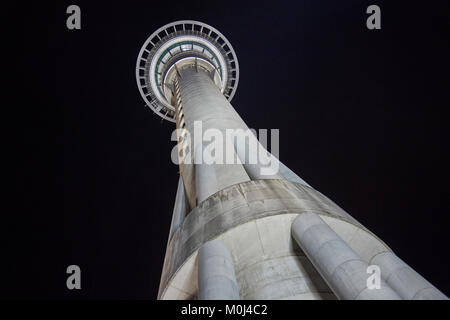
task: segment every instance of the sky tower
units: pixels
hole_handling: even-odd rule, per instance
[[[187,139],[196,136],[197,124],[201,124],[203,132],[212,129],[225,134],[230,129],[244,135],[249,129],[230,103],[236,91],[239,79],[239,67],[237,57],[229,41],[215,28],[200,22],[186,20],[168,24],[155,31],[142,46],[137,60],[136,77],[140,94],[150,108],[162,118],[176,123],[179,157],[190,161],[180,161],[180,175],[160,285],[157,299],[447,299],[447,297],[395,255],[387,245],[324,195],[313,188],[273,156],[269,155],[269,162],[275,163],[276,172],[264,172],[267,161],[249,162],[248,158],[254,150],[251,146],[257,144],[259,150],[265,150],[254,136],[246,136],[243,144],[233,141],[231,150],[226,152],[237,162],[211,163],[199,161],[208,145],[201,139]],[[221,141],[223,147],[229,146],[229,141]]]

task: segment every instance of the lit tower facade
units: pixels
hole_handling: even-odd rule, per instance
[[[208,144],[198,137],[196,124],[201,123],[203,132],[212,129],[226,134],[227,128],[243,134],[249,129],[230,103],[236,91],[239,79],[239,67],[236,54],[228,40],[215,28],[200,22],[186,20],[168,24],[157,30],[147,39],[139,53],[136,68],[136,77],[140,94],[147,104],[157,115],[177,125],[178,157],[192,161],[180,161],[179,169],[180,175],[160,285],[158,299],[444,299],[447,297],[395,255],[388,246],[328,198],[313,188],[273,156],[268,155],[278,171],[263,174],[265,165],[261,161],[251,163],[245,159],[255,150],[249,147],[256,137],[246,137],[244,145],[234,142],[228,155],[238,160],[234,163],[206,163],[199,160]],[[377,277],[377,268],[381,271],[379,281]]]

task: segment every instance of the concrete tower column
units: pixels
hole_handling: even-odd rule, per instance
[[[206,300],[240,300],[239,291],[236,279],[232,258],[226,246],[219,240],[213,240],[206,243],[199,249],[198,258],[198,275],[199,299]]]
[[[376,255],[371,259],[371,264],[380,266],[382,278],[404,299],[409,300],[448,300],[447,296],[445,295],[419,274],[392,252],[383,252]]]
[[[195,172],[195,181],[197,200],[198,204],[203,201],[215,193],[229,186],[250,180],[250,179],[242,164],[237,161],[238,158],[233,148],[226,148],[226,129],[235,129],[237,128],[246,129],[246,125],[242,121],[228,101],[213,82],[210,75],[198,68],[192,66],[180,70],[179,80],[180,93],[186,125],[186,129],[190,132],[192,148],[194,152]],[[220,133],[223,139],[218,143],[218,147],[223,149],[223,163],[215,163],[209,164],[204,162],[203,155],[205,151],[205,147],[213,141],[204,141],[200,135],[208,130],[212,133],[216,132]],[[232,164],[225,163],[227,156],[237,160]],[[198,129],[201,124],[201,131]]]
[[[367,286],[367,280],[368,276],[367,271],[368,264],[343,240],[316,214],[311,212],[299,214],[292,224],[292,236],[296,241],[339,299],[362,300],[394,300],[401,299],[399,295],[395,292],[382,280],[380,289],[369,289]]]
[[[283,179],[283,177],[280,173],[280,163],[278,159],[269,153],[252,132],[251,130],[239,130],[235,132],[232,138],[236,152],[251,180],[270,179]]]

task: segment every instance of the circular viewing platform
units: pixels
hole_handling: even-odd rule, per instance
[[[168,24],[155,31],[145,42],[140,51],[136,65],[136,79],[140,93],[147,106],[164,119],[175,122],[175,98],[173,81],[181,69],[193,66],[210,74],[211,78],[227,99],[231,101],[236,91],[239,78],[239,67],[237,57],[229,41],[216,29],[206,24],[190,20],[184,20]]]

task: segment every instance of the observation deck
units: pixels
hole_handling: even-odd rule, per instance
[[[233,48],[228,40],[216,29],[204,23],[191,20],[183,20],[168,24],[160,28],[148,37],[141,49],[136,64],[136,79],[139,91],[147,106],[162,118],[176,123],[174,78],[180,75],[180,70],[193,66],[208,73],[226,98],[231,101],[236,91],[239,79],[239,67],[237,57]]]

